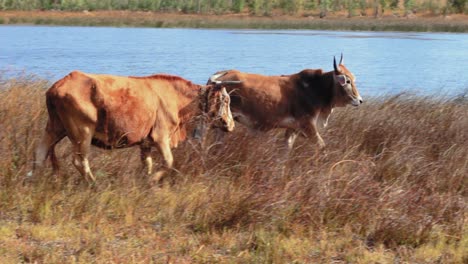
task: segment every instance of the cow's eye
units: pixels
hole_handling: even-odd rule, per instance
[[[350,79],[347,79],[346,82],[347,84],[351,84],[351,83]]]

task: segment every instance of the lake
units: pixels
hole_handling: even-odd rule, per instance
[[[74,70],[80,70],[84,72],[139,76],[160,73],[167,73],[181,76],[196,83],[205,83],[209,76],[217,71],[225,69],[238,69],[242,71],[269,75],[292,74],[306,68],[321,68],[328,71],[333,69],[333,56],[339,57],[343,51],[346,66],[356,75],[358,88],[363,96],[374,96],[400,93],[404,91],[424,95],[455,96],[468,91],[468,34],[387,32],[366,32],[287,30],[227,30],[136,28],[90,27],[9,26],[0,26],[0,73],[4,79],[21,73],[32,74],[54,81]]]

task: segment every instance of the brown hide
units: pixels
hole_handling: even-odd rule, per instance
[[[317,130],[317,123],[322,120],[324,127],[333,107],[344,106],[351,103],[359,105],[362,101],[354,84],[354,76],[340,63],[340,70],[325,73],[320,70],[306,69],[298,73],[290,75],[270,76],[242,72],[234,70],[215,73],[222,76],[217,79],[221,81],[240,81],[240,84],[233,84],[226,87],[231,98],[231,110],[236,120],[254,129],[265,131],[276,128],[287,128],[286,135],[289,147],[291,147],[297,133],[316,139],[322,148],[324,144]],[[336,81],[337,75],[347,83],[342,85]]]
[[[95,180],[90,168],[88,157],[91,144],[104,148],[119,148],[140,145],[141,153],[141,158],[147,169],[147,174],[152,174],[153,163],[151,156],[151,148],[155,146],[163,157],[166,169],[172,168],[173,162],[171,148],[177,147],[178,143],[186,138],[188,126],[194,123],[198,125],[219,127],[231,132],[235,125],[229,107],[230,100],[226,90],[219,85],[198,86],[179,77],[166,75],[156,75],[145,77],[126,77],[107,75],[86,74],[78,71],[74,71],[54,84],[46,93],[46,100],[49,116],[46,130],[36,150],[34,167],[42,167],[46,159],[50,156],[54,170],[58,171],[58,163],[54,150],[55,145],[66,136],[70,139],[73,146],[73,163],[83,176],[88,179]],[[153,180],[158,181],[162,176],[165,170],[161,170],[154,175]]]
[[[67,130],[67,123],[85,123],[95,127],[92,144],[106,148],[131,146],[140,142],[149,137],[156,142],[163,136],[170,135],[172,147],[177,146],[178,142],[185,139],[186,133],[184,126],[193,112],[197,110],[198,105],[190,105],[193,99],[197,97],[200,87],[178,77],[163,75],[156,75],[144,78],[140,77],[127,77],[104,75],[87,74],[75,71],[53,85],[48,91],[46,96],[49,112],[56,112],[61,120],[51,120],[52,125],[62,126]]]
[[[333,88],[333,75],[330,73],[323,74],[321,70],[305,70],[299,73],[291,75],[273,76],[267,76],[240,72],[235,70],[230,70],[218,80],[227,81],[238,80],[243,82],[237,85],[230,85],[226,87],[231,97],[231,110],[234,114],[241,113],[249,117],[253,128],[263,130],[268,130],[279,127],[286,127],[280,123],[284,119],[290,117],[296,120],[305,119],[309,119],[323,108],[332,107],[334,93]]]

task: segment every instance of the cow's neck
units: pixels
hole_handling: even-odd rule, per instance
[[[334,105],[334,98],[335,94],[334,87],[334,79],[333,72],[328,72],[326,73],[321,73],[308,79],[306,83],[301,78],[292,80],[296,86],[297,85],[295,94],[296,98],[295,102],[292,106],[293,115],[298,116],[314,114],[323,109],[331,109]]]
[[[321,77],[321,83],[320,87],[323,89],[328,89],[326,90],[331,91],[330,93],[326,93],[328,98],[323,98],[326,99],[322,102],[325,104],[321,106],[324,108],[329,109],[333,109],[335,105],[336,97],[336,92],[334,87],[335,85],[334,71],[324,73]]]
[[[190,94],[185,94],[183,100],[185,102],[179,110],[179,118],[181,123],[187,123],[192,121],[198,117],[203,115],[203,111],[206,106],[207,102],[206,97],[206,87],[197,85],[197,92]]]

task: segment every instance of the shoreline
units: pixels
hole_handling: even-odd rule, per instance
[[[188,28],[211,29],[241,29],[280,30],[287,29],[353,31],[386,31],[409,32],[437,32],[468,33],[468,15],[454,15],[446,17],[438,16],[420,15],[409,18],[390,15],[377,18],[367,16],[365,17],[359,16],[348,18],[334,14],[326,18],[319,18],[315,16],[294,16],[290,15],[258,16],[246,14],[234,14],[212,15],[198,14],[166,13],[139,11],[82,11],[78,12],[60,11],[0,11],[0,25],[46,25],[69,26],[137,27],[158,28]]]

